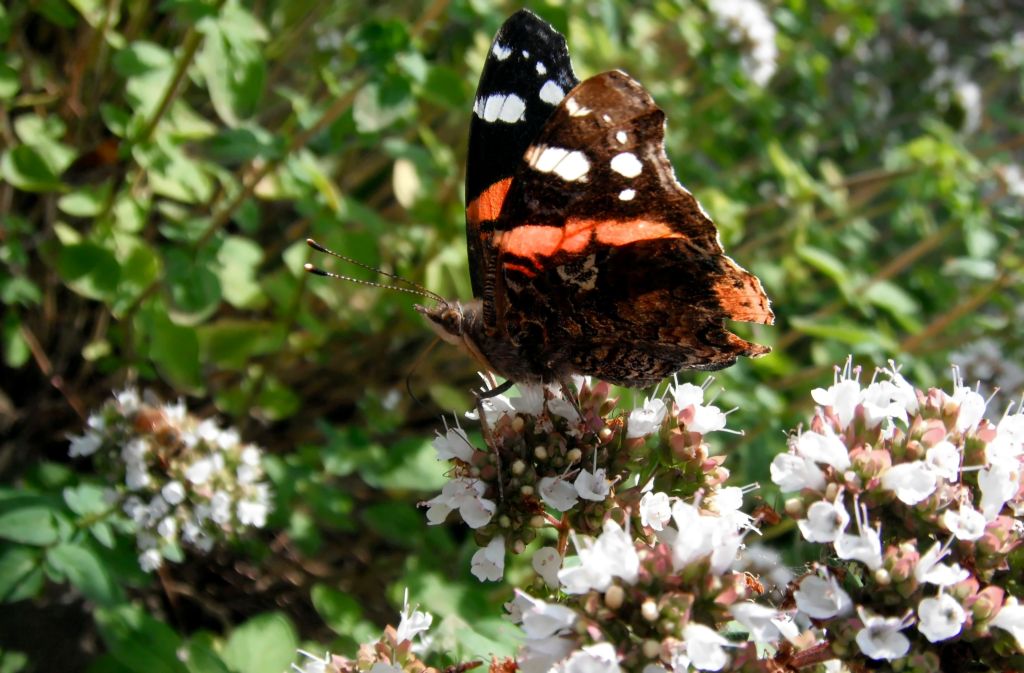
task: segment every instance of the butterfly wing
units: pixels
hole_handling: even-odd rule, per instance
[[[492,248],[488,241],[492,225],[499,212],[513,174],[521,162],[525,150],[531,145],[566,92],[579,84],[572,70],[565,38],[550,25],[525,8],[508,18],[497,33],[485,62],[474,103],[474,113],[471,121],[466,175],[467,237],[471,277],[474,296],[483,296],[486,279],[494,274],[493,260],[486,256]]]
[[[719,369],[733,364],[739,355],[759,356],[771,349],[744,340],[725,329],[726,319],[772,324],[774,317],[759,280],[723,254],[716,227],[691,193],[679,184],[664,149],[664,115],[641,85],[622,72],[608,72],[588,79],[568,93],[528,149],[515,172],[490,239],[496,269],[494,286],[483,298],[496,327],[504,330],[524,351],[544,353],[547,361],[534,364],[559,376],[577,371],[628,385],[645,385],[682,368]]]

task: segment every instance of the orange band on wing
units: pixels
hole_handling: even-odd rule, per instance
[[[521,225],[510,230],[498,233],[496,243],[500,250],[517,256],[534,259],[553,255],[558,252],[581,253],[593,239],[603,244],[615,247],[648,240],[686,237],[682,233],[674,230],[664,223],[645,219],[613,220],[568,218],[563,226]]]
[[[474,227],[483,222],[497,219],[513,178],[508,177],[493,184],[485,190],[473,201],[466,208],[467,219]]]

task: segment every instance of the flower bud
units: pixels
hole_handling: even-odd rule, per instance
[[[606,591],[604,597],[604,603],[610,610],[618,610],[622,605],[625,599],[625,590],[619,585],[613,583]]]

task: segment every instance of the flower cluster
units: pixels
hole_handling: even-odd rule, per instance
[[[811,392],[818,408],[809,428],[790,436],[789,451],[774,458],[771,477],[783,490],[800,492],[786,503],[785,512],[795,518],[804,540],[829,546],[831,559],[800,579],[793,597],[800,613],[825,630],[831,651],[849,664],[857,660],[889,661],[895,667],[938,672],[941,661],[983,661],[994,670],[1009,670],[1014,652],[1024,652],[1024,607],[1017,602],[1024,591],[1020,581],[1024,568],[1018,550],[1024,537],[1024,413],[1006,413],[995,423],[985,420],[986,400],[956,379],[952,393],[934,389],[924,392],[911,387],[892,363],[864,387],[848,362],[831,387]]]
[[[164,559],[178,558],[179,543],[200,551],[209,551],[216,541],[233,537],[248,527],[264,527],[270,507],[271,493],[262,468],[262,451],[256,446],[242,442],[238,431],[222,428],[212,419],[201,420],[188,413],[183,403],[165,404],[148,391],[143,397],[133,388],[118,393],[89,417],[85,434],[70,437],[70,457],[92,457],[99,473],[112,485],[108,491],[108,500],[132,522],[140,554],[139,563],[146,572],[159,568]]]
[[[678,495],[689,495],[720,485],[728,476],[720,457],[709,457],[703,434],[725,428],[726,415],[715,406],[703,402],[704,389],[690,384],[671,385],[665,396],[648,399],[643,406],[628,413],[618,411],[607,384],[578,379],[572,392],[546,386],[519,386],[519,396],[510,399],[499,395],[480,400],[487,449],[478,448],[457,424],[437,436],[434,443],[439,459],[452,462],[451,478],[439,495],[425,503],[430,524],[441,524],[453,510],[471,527],[481,548],[472,559],[472,572],[483,581],[502,578],[506,550],[519,555],[543,528],[558,530],[563,553],[570,531],[587,536],[601,531],[610,509],[619,506],[638,507],[644,495],[634,476],[645,469],[651,474],[657,466],[657,488]]]
[[[757,0],[710,0],[708,7],[713,16],[717,27],[727,33],[731,42],[743,48],[742,65],[748,77],[759,87],[764,87],[776,72],[778,51],[775,43],[776,29],[764,8]]]
[[[426,634],[433,621],[432,615],[410,607],[408,601],[407,590],[398,628],[388,625],[377,642],[361,644],[356,659],[326,653],[322,658],[303,650],[298,651],[304,660],[301,665],[292,664],[292,670],[297,673],[438,673],[438,669],[426,666],[417,656],[416,651],[429,645]],[[467,666],[472,669],[477,663]]]
[[[788,624],[785,614],[746,600],[757,592],[744,573],[732,569],[744,536],[751,527],[750,519],[733,508],[716,511],[711,500],[733,501],[735,493],[724,493],[696,504],[664,494],[647,491],[640,506],[632,512],[625,529],[610,516],[598,538],[574,536],[576,552],[559,570],[556,551],[545,547],[536,553],[533,564],[547,584],[567,597],[560,603],[553,603],[519,592],[507,608],[523,631],[524,643],[515,662],[524,673],[543,673],[547,671],[634,671],[648,673],[693,670],[721,671],[730,661],[738,671],[746,660],[757,660],[753,643],[734,643],[719,633],[718,626],[736,619],[761,641],[773,641]],[[639,539],[628,531],[635,525]],[[612,513],[626,516],[625,509]]]

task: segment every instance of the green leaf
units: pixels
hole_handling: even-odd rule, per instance
[[[21,320],[12,312],[8,312],[3,319],[3,356],[5,364],[12,368],[16,369],[22,366],[29,360],[31,352],[21,332]]]
[[[342,635],[350,635],[355,628],[363,622],[363,613],[359,601],[351,595],[324,584],[318,583],[311,588],[311,599],[314,607],[322,619],[335,633]]]
[[[843,262],[828,252],[819,248],[803,244],[796,249],[797,256],[808,265],[822,273],[832,280],[846,298],[852,297],[851,276]]]
[[[111,299],[117,290],[121,274],[120,266],[111,252],[95,243],[85,242],[63,246],[58,254],[57,269],[72,290],[90,299],[105,300]]]
[[[71,511],[80,516],[89,516],[102,513],[110,509],[110,505],[106,501],[104,497],[104,488],[97,484],[84,483],[71,487],[66,487],[62,493],[64,501]]]
[[[175,324],[157,309],[150,314],[152,321],[148,327],[149,347],[149,356],[165,376],[179,385],[191,390],[201,389],[202,381],[199,358],[199,347],[197,334],[193,328]]]
[[[240,370],[247,366],[253,357],[275,352],[283,347],[286,338],[285,327],[278,323],[266,321],[223,320],[197,328],[204,358],[228,369]]]
[[[112,59],[116,71],[127,79],[125,86],[127,97],[136,114],[147,119],[154,113],[171,81],[174,65],[174,58],[168,50],[154,43],[142,40],[135,40],[126,47],[118,51]]]
[[[111,608],[101,608],[95,612],[95,620],[101,636],[110,654],[120,663],[135,673],[188,673],[188,670],[178,657],[181,641],[178,635],[166,624],[146,614],[141,607],[125,605]]]
[[[58,190],[61,186],[59,178],[37,149],[29,145],[19,145],[4,153],[0,161],[0,176],[16,188],[27,192],[42,192]]]
[[[230,673],[230,670],[218,654],[216,640],[212,634],[205,632],[193,634],[186,645],[186,652],[185,663],[190,673]]]
[[[170,300],[169,313],[174,322],[181,325],[195,325],[204,321],[217,310],[221,299],[221,287],[218,277],[210,268],[211,264],[207,259],[198,259],[181,250],[173,249],[166,252],[166,281]]]
[[[65,543],[49,549],[47,553],[47,561],[67,578],[87,598],[101,605],[111,605],[123,600],[123,595],[118,585],[108,572],[100,558],[91,550],[86,547],[73,544]]]
[[[259,43],[265,36],[265,30],[250,13],[235,3],[229,3],[219,18],[202,20],[199,25],[206,36],[196,62],[205,79],[213,106],[219,117],[230,126],[237,126],[241,120],[252,116],[260,103],[266,79],[266,66]]]
[[[186,153],[181,145],[173,143],[163,135],[157,137],[156,142],[133,147],[132,155],[147,172],[147,179],[155,193],[180,202],[191,204],[207,203],[213,194],[213,184],[209,172],[202,162]]]
[[[791,317],[791,323],[794,328],[808,335],[825,339],[830,339],[856,346],[869,346],[891,352],[895,352],[898,346],[892,338],[873,329],[851,323],[841,319],[831,319],[826,322],[797,317]]]
[[[266,613],[253,618],[236,628],[229,637],[222,653],[223,659],[234,672],[241,673],[279,673],[288,669],[295,658],[298,641],[294,627],[285,615],[280,613]]]
[[[15,602],[37,596],[44,583],[43,565],[41,561],[42,551],[20,546],[5,546],[0,549],[0,602]]]
[[[20,83],[17,70],[5,63],[0,63],[0,100],[11,100],[17,95],[20,88]]]
[[[110,183],[103,183],[93,187],[83,187],[62,196],[58,201],[58,206],[62,212],[75,217],[85,218],[97,216],[101,211],[110,194],[111,187]]]
[[[256,276],[259,265],[263,259],[263,253],[261,247],[250,240],[239,236],[227,236],[217,253],[217,270],[225,300],[237,308],[258,308],[265,300]]]
[[[0,500],[0,538],[29,545],[44,546],[56,543],[60,537],[56,518],[58,511],[50,501],[42,497],[27,495],[22,495]]]
[[[367,83],[356,95],[353,105],[353,116],[358,132],[365,134],[378,132],[390,126],[399,120],[413,113],[416,104],[411,94],[411,89],[407,81],[396,77],[392,77],[386,80]]]

